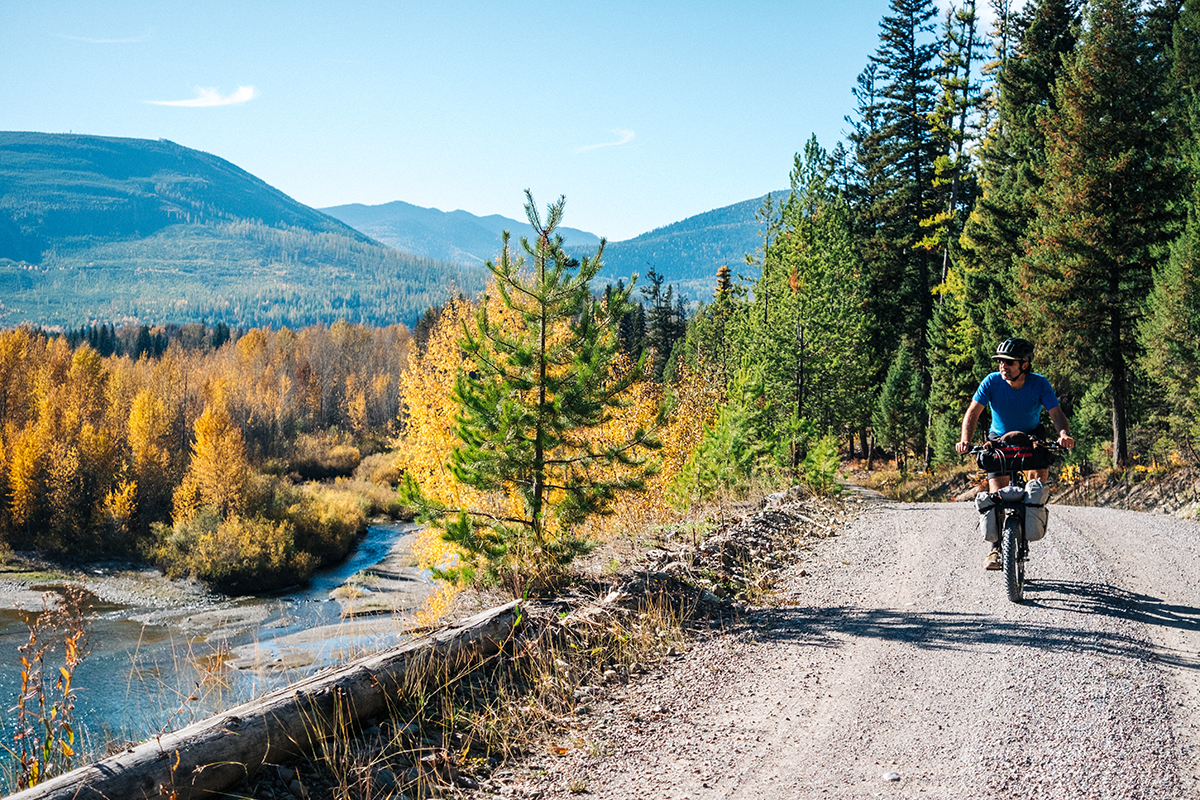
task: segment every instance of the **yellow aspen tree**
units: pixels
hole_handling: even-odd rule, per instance
[[[428,498],[448,506],[463,506],[483,503],[483,498],[479,492],[457,481],[446,466],[458,441],[454,431],[454,418],[458,408],[452,396],[455,377],[465,364],[458,342],[463,324],[474,315],[474,306],[464,298],[450,300],[441,310],[441,314],[430,333],[423,350],[416,350],[409,355],[407,368],[399,374],[398,385],[400,434],[395,443],[396,468],[401,474],[412,475]],[[422,530],[414,547],[422,568],[445,566],[453,561],[457,554],[457,548],[445,541],[437,527],[427,526]]]
[[[10,435],[28,425],[33,413],[34,403],[31,395],[33,374],[36,362],[33,357],[44,344],[44,337],[35,337],[26,327],[0,331],[0,428]]]
[[[137,486],[135,481],[121,480],[106,495],[103,505],[103,517],[111,543],[118,545],[125,544],[134,533],[135,518],[137,506],[136,500]]]
[[[9,480],[10,515],[12,527],[10,534],[17,536],[20,540],[28,542],[41,521],[45,500],[45,461],[34,429],[26,431],[10,445]]]
[[[212,399],[202,415],[195,422],[190,464],[183,481],[174,494],[176,523],[189,519],[200,507],[213,507],[222,518],[238,516],[244,511],[252,476],[241,433],[229,412],[223,387],[217,385],[211,393]]]
[[[458,342],[463,322],[473,317],[473,305],[464,299],[455,299],[446,304],[427,341],[425,349],[412,355],[407,369],[399,377],[400,418],[401,435],[396,443],[397,469],[414,477],[427,497],[450,506],[466,504],[476,494],[455,479],[446,466],[458,441],[453,429],[457,405],[452,396],[455,377],[465,364]]]
[[[144,387],[133,400],[128,423],[128,440],[135,493],[136,533],[146,533],[153,522],[164,521],[169,515],[174,471],[170,452],[171,422],[166,403],[150,389]]]
[[[39,543],[39,549],[55,552],[71,547],[76,553],[89,550],[92,543],[79,541],[84,537],[92,533],[89,528],[91,506],[86,496],[88,492],[87,480],[79,450],[76,446],[64,446],[56,442],[49,455],[47,475],[48,500],[50,513],[46,532]]]
[[[345,415],[351,430],[357,435],[361,436],[365,434],[367,429],[367,399],[365,389],[357,374],[352,372],[346,379],[346,386],[344,396]]]

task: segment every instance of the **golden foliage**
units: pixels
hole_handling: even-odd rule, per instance
[[[298,552],[295,547],[293,526],[287,521],[252,520],[235,517],[220,521],[213,529],[200,533],[190,551],[187,563],[191,573],[210,583],[229,588],[260,589],[307,579],[316,566],[316,557],[306,552]]]
[[[136,511],[137,483],[132,481],[121,481],[118,485],[109,491],[104,500],[103,511],[109,525],[117,537],[123,539],[131,533],[131,522]]]
[[[251,477],[251,471],[240,430],[234,424],[225,401],[223,388],[217,386],[213,392],[212,403],[196,421],[191,463],[183,481],[175,493],[175,522],[190,518],[202,506],[213,507],[222,518],[236,517],[244,510]]]
[[[178,495],[185,513],[209,501],[238,510],[237,491],[247,487],[241,472],[272,458],[285,466],[298,436],[337,428],[373,442],[393,431],[398,408],[397,377],[406,362],[410,335],[402,325],[378,328],[342,323],[330,327],[316,326],[299,331],[255,329],[217,349],[206,349],[204,331],[181,330],[161,358],[102,357],[87,345],[72,347],[64,336],[52,337],[21,328],[0,331],[0,536],[8,543],[52,552],[69,547],[79,556],[92,555],[88,548],[104,547],[103,530],[114,531],[112,511],[126,511],[128,486],[135,486],[128,522],[139,537],[172,515],[172,497],[185,474],[191,476]],[[203,457],[193,466],[189,437],[200,419],[212,442],[196,437]],[[337,454],[339,463],[357,463],[356,441]],[[232,443],[238,435],[242,442],[232,461],[215,444]],[[124,555],[131,543],[120,536],[107,543]],[[222,389],[222,414],[215,408],[214,386]]]
[[[678,369],[676,382],[667,389],[669,410],[658,436],[662,446],[657,453],[661,468],[648,478],[645,491],[622,495],[615,502],[611,517],[594,519],[586,531],[594,539],[613,534],[615,528],[643,527],[663,523],[677,516],[666,500],[668,487],[681,472],[688,457],[700,441],[706,427],[714,421],[724,396],[724,389],[713,374],[693,371],[682,366]],[[624,418],[629,424],[648,423],[663,400],[664,387],[651,381],[635,385],[633,401]]]
[[[401,436],[395,441],[397,464],[402,472],[413,477],[430,499],[452,507],[467,507],[484,499],[478,493],[459,483],[446,467],[452,451],[458,442],[455,432],[455,416],[458,409],[452,395],[456,375],[467,366],[458,344],[463,324],[472,318],[475,307],[466,300],[458,299],[447,304],[430,334],[424,351],[411,355],[407,369],[399,379]]]
[[[461,593],[462,589],[459,585],[452,583],[442,583],[425,600],[417,610],[415,616],[418,627],[425,627],[435,625],[441,622],[450,609],[454,599]]]

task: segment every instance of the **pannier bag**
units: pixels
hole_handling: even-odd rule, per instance
[[[979,528],[986,542],[993,543],[999,541],[999,514],[995,499],[987,492],[981,492],[975,496],[975,501],[979,515]]]
[[[1027,541],[1038,541],[1044,537],[1048,520],[1048,509],[1046,505],[1048,498],[1048,491],[1046,485],[1040,480],[1036,478],[1027,482],[1025,492],[1025,533]]]

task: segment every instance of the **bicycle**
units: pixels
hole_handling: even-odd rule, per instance
[[[977,464],[985,471],[1009,476],[1010,484],[986,495],[995,503],[988,513],[1000,514],[999,529],[1001,560],[1008,598],[1015,603],[1022,603],[1025,584],[1025,566],[1029,551],[1026,533],[1026,514],[1031,505],[1027,501],[1026,470],[1046,468],[1067,450],[1054,441],[1045,441],[1029,436],[1028,444],[1006,445],[1000,442],[990,442],[970,448],[967,454],[975,456]],[[1038,457],[1034,451],[1039,447],[1044,448],[1050,455]]]

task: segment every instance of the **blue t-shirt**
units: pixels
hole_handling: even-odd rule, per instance
[[[1048,380],[1040,374],[1028,373],[1020,390],[1014,390],[1003,378],[998,371],[988,375],[981,383],[972,398],[981,404],[991,406],[991,433],[999,435],[1014,431],[1032,432],[1040,423],[1042,407],[1049,411],[1059,406],[1059,402]]]

